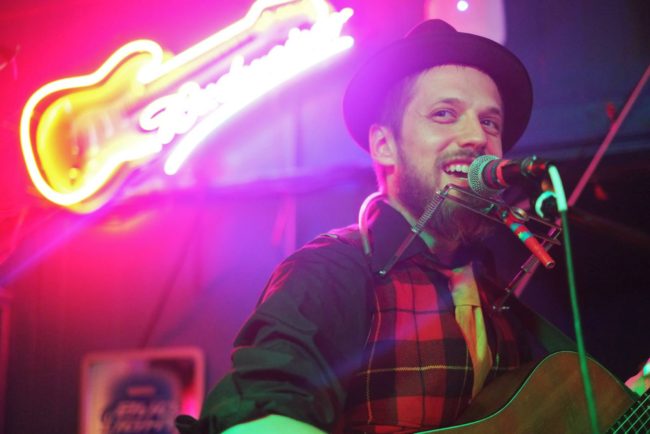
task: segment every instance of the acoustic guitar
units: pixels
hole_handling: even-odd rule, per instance
[[[419,434],[447,433],[452,434],[532,434],[536,433],[553,434],[568,433],[572,434],[591,433],[587,409],[577,353],[564,351],[549,355],[537,364],[532,363],[508,374],[502,375],[489,384],[475,399],[455,426],[425,431]],[[600,433],[650,434],[650,390],[639,398],[596,361],[588,358],[588,367],[595,397]]]

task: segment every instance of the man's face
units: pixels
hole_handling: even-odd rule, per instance
[[[397,155],[391,180],[397,200],[417,218],[434,194],[448,184],[467,187],[467,171],[472,161],[478,156],[486,154],[502,156],[501,134],[503,125],[503,111],[501,98],[496,85],[490,77],[477,69],[453,65],[447,65],[430,69],[419,76],[414,85],[410,102],[406,105],[403,116],[401,132],[397,141]],[[474,227],[473,216],[457,215],[465,220],[464,226]],[[454,234],[453,238],[468,238]]]

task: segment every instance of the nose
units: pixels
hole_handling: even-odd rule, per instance
[[[467,113],[462,121],[458,137],[459,145],[464,148],[474,148],[477,152],[483,154],[488,145],[488,136],[478,116]]]

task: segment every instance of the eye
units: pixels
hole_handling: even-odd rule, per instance
[[[441,122],[453,122],[456,118],[456,114],[453,110],[449,109],[437,109],[431,113],[431,118],[436,121]]]
[[[501,132],[501,123],[499,120],[491,119],[483,119],[482,121],[481,119],[481,124],[489,131],[487,132],[497,133]]]

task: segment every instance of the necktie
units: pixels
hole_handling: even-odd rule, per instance
[[[481,389],[492,366],[492,356],[488,344],[485,326],[478,289],[471,264],[450,270],[443,270],[443,274],[449,276],[449,287],[455,307],[455,318],[462,331],[470,353],[474,372],[474,380],[472,392],[472,397],[476,396]]]

